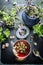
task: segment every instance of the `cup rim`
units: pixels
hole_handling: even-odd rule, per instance
[[[25,11],[26,16],[30,19],[34,20],[39,19],[39,17],[35,17],[33,18],[27,15],[27,13]]]

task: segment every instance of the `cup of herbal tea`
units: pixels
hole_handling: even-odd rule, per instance
[[[14,42],[13,48],[13,52],[17,59],[21,61],[22,60],[26,59],[30,54],[31,49],[30,51],[31,48],[29,43],[25,40],[18,40],[15,44]]]

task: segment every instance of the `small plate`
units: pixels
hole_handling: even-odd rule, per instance
[[[18,38],[22,39],[27,37],[29,34],[29,29],[25,26],[23,26],[19,28],[18,29],[16,33],[17,38]]]

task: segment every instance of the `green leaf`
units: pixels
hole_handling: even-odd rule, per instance
[[[10,33],[9,29],[6,29],[4,32],[4,33],[6,36],[7,37],[11,36],[10,35]]]
[[[34,31],[32,31],[36,33],[40,36],[42,36],[43,34],[43,25],[42,25],[36,24],[38,25],[33,26]]]
[[[2,27],[0,27],[0,32],[2,32]]]
[[[0,36],[0,41],[3,42],[7,39],[3,37],[5,36],[3,35],[1,31]]]

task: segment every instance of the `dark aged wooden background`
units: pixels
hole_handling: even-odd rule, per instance
[[[4,0],[0,0],[0,9],[2,9],[4,7],[8,7],[8,8],[12,7],[12,3],[15,1],[20,4],[26,3],[25,2],[25,0],[9,0],[9,2],[7,2]],[[43,3],[40,2],[43,1],[43,0],[32,0],[32,3],[37,3],[37,2],[41,4],[42,8],[43,7]],[[7,65],[7,64],[5,64],[1,63],[1,42],[0,45],[0,65]],[[10,64],[12,65],[14,64]],[[40,65],[42,65],[41,63]],[[9,64],[8,65],[11,65]],[[15,63],[15,65],[16,65],[16,64]],[[27,65],[28,65],[28,64],[27,63]],[[30,65],[30,64],[29,63],[29,65]],[[33,64],[32,63],[32,65],[33,65]]]

